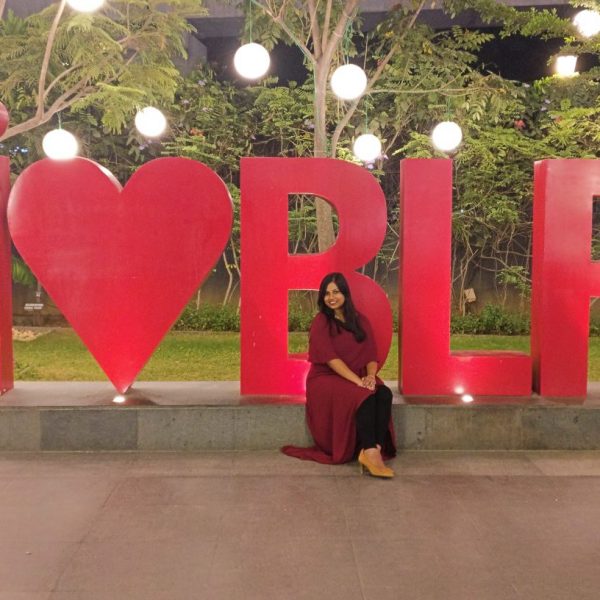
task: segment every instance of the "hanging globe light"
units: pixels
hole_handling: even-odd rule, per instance
[[[4,104],[0,102],[0,136],[2,136],[6,131],[8,127],[9,121],[9,113],[7,109]]]
[[[234,65],[237,72],[243,77],[251,80],[260,78],[268,71],[270,64],[270,56],[268,52],[262,45],[255,43],[249,43],[241,46],[236,52],[234,56]]]
[[[600,32],[600,15],[598,12],[591,10],[584,10],[577,13],[573,19],[573,23],[581,35],[585,37],[592,37]]]
[[[159,109],[152,107],[145,107],[137,112],[135,119],[135,125],[137,130],[143,135],[147,137],[158,137],[164,132],[167,126],[167,121],[163,113]]]
[[[74,135],[63,129],[56,129],[47,133],[42,140],[42,146],[45,153],[49,158],[56,160],[69,160],[76,157],[79,149],[79,145]]]
[[[67,0],[67,4],[73,9],[82,12],[90,13],[97,10],[104,4],[104,0]]]
[[[346,64],[337,68],[332,75],[330,83],[332,90],[337,97],[343,100],[353,100],[361,96],[366,88],[367,84],[367,77],[363,69],[356,65],[352,64]]]
[[[363,134],[357,137],[353,145],[353,152],[356,158],[367,163],[375,161],[381,154],[382,150],[381,140],[372,134]]]
[[[556,74],[560,77],[572,77],[577,75],[576,68],[577,56],[571,55],[563,55],[557,57],[555,66]]]
[[[463,136],[462,131],[459,125],[452,121],[443,121],[434,127],[431,136],[433,146],[438,150],[446,153],[454,151],[460,144]]]

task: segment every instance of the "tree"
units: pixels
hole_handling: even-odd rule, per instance
[[[306,0],[300,3],[293,0],[251,0],[245,3],[247,36],[251,36],[251,32],[269,48],[279,41],[295,44],[302,52],[313,81],[314,155],[336,157],[340,139],[358,108],[370,93],[376,93],[379,80],[384,76],[394,58],[400,56],[411,56],[417,60],[429,45],[425,42],[416,56],[410,54],[410,48],[419,48],[419,37],[427,28],[418,27],[417,22],[426,0],[415,0],[400,4],[390,12],[390,17],[371,34],[364,36],[360,32],[359,0]],[[565,25],[551,12],[538,10],[521,12],[493,0],[445,0],[439,7],[452,16],[469,9],[476,10],[484,21],[496,21],[501,23],[505,34],[513,33],[557,35],[565,33]],[[334,102],[327,95],[328,80],[333,69],[350,57],[359,54],[368,76],[367,88],[363,97],[347,104]],[[322,252],[333,243],[334,235],[330,206],[322,200],[317,200],[317,221],[319,248]],[[415,90],[423,95],[453,87],[453,81],[439,81],[436,90]],[[337,110],[337,118],[332,129],[327,129],[332,120],[327,113]],[[397,89],[397,93],[416,92],[405,84]]]
[[[192,29],[185,17],[200,13],[197,0],[141,0],[115,1],[98,14],[79,13],[66,8],[66,0],[60,0],[40,12],[22,19],[9,12],[0,23],[0,99],[10,110],[12,124],[0,139],[6,140],[39,127],[67,109],[80,110],[93,108],[99,112],[102,124],[110,132],[120,131],[136,108],[146,104],[162,104],[172,101],[180,75],[172,60],[175,55],[186,55],[182,36]],[[0,2],[0,18],[4,12],[5,4]]]

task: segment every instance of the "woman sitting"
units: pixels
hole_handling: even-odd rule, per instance
[[[309,360],[311,364],[306,383],[306,415],[308,427],[317,446],[311,448],[283,447],[283,452],[291,456],[331,464],[348,462],[358,455],[361,471],[366,470],[373,476],[388,478],[393,477],[394,471],[384,465],[383,456],[392,457],[396,454],[391,416],[392,392],[377,376],[378,362],[376,343],[369,320],[355,309],[347,281],[341,273],[330,273],[321,281],[318,298],[319,312],[311,324],[309,342]]]

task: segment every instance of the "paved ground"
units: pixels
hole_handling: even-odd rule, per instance
[[[406,452],[392,463],[399,476],[388,482],[360,476],[355,465],[332,467],[298,461],[273,452],[187,454],[0,454],[0,600],[223,600],[228,599],[393,600],[597,600],[600,596],[600,452]]]

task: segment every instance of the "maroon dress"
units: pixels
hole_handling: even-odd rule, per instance
[[[354,372],[360,377],[366,376],[366,365],[370,362],[378,362],[377,350],[370,322],[363,315],[359,315],[360,323],[366,334],[366,339],[362,342],[357,342],[353,333],[340,326],[329,324],[327,317],[320,312],[314,319],[310,329],[309,346],[309,360],[312,364],[306,381],[306,417],[308,426],[316,445],[309,448],[286,446],[281,449],[285,454],[299,458],[329,464],[345,463],[355,458],[357,444],[355,414],[362,402],[374,392],[359,386],[335,373],[326,363],[332,359],[339,358]],[[389,433],[383,452],[386,456],[395,456],[394,436],[392,422],[390,418]],[[382,384],[381,380],[377,377],[377,384]]]

